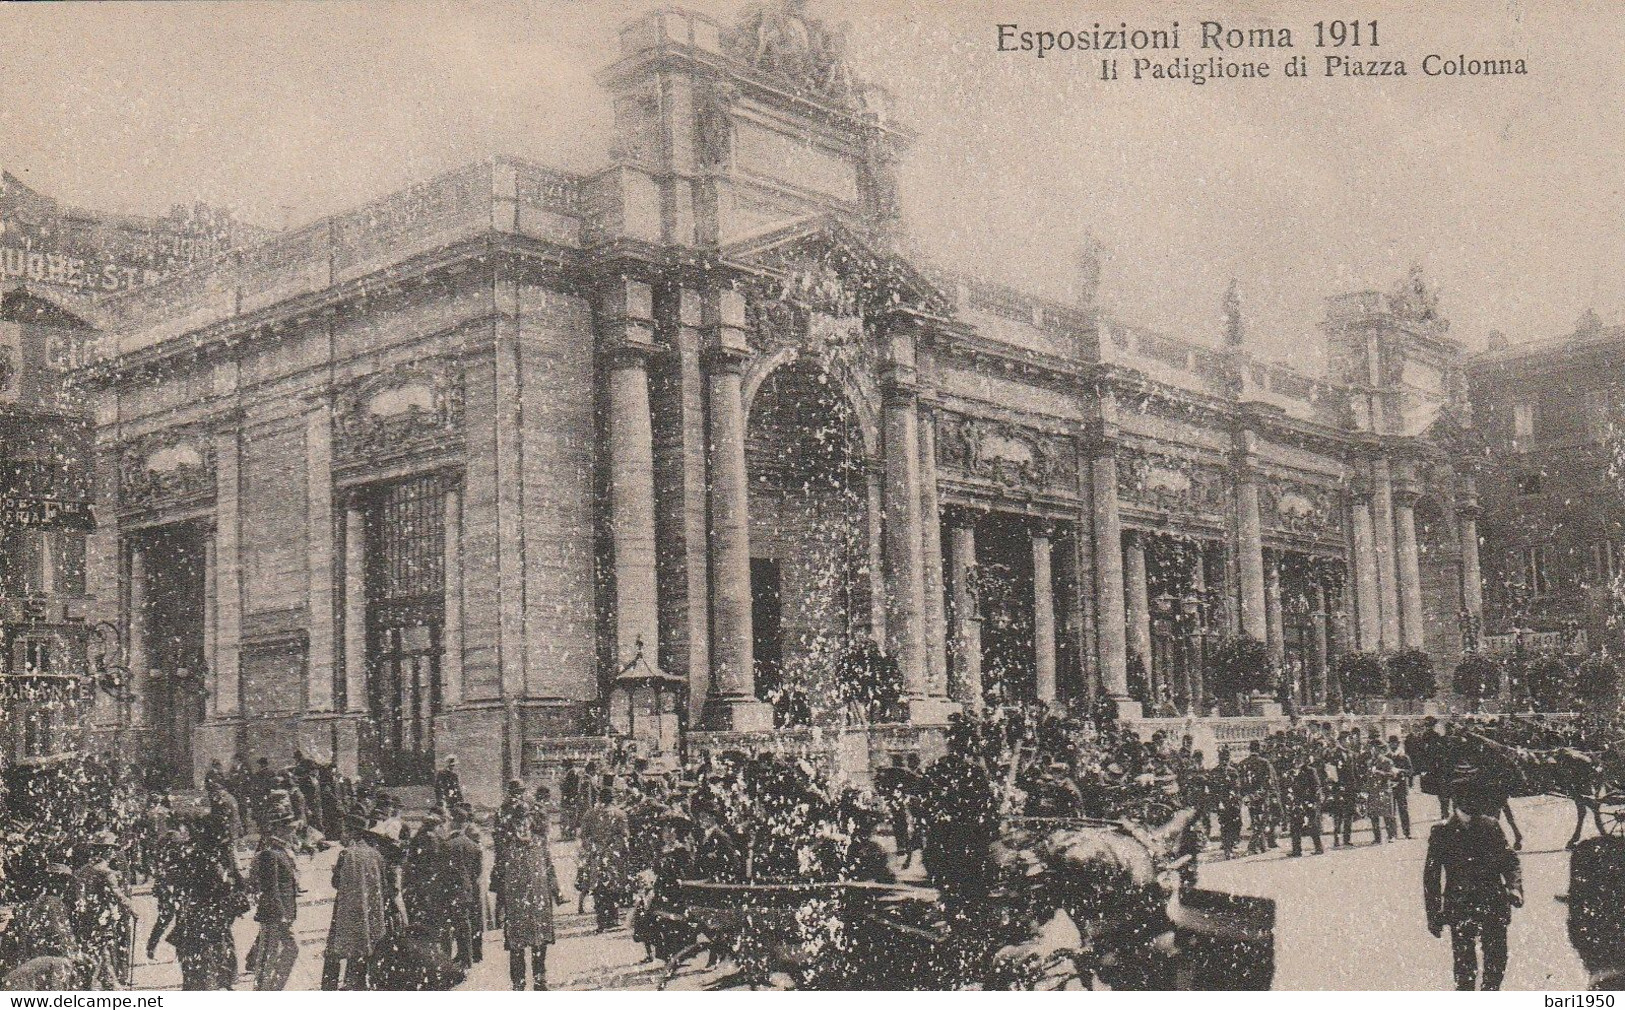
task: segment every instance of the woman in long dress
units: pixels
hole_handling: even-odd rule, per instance
[[[555,941],[554,906],[564,902],[549,846],[547,795],[544,787],[538,790],[537,799],[526,818],[513,818],[512,832],[505,845],[500,875],[500,893],[504,910],[504,944],[509,953],[510,977],[514,991],[523,991],[529,977],[535,990],[547,990],[546,950]]]

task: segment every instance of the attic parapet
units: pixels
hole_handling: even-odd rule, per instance
[[[100,303],[108,333],[102,342],[101,357],[118,357],[276,305],[349,283],[404,261],[493,232],[578,248],[583,238],[581,180],[524,161],[501,159],[468,166],[348,211],[222,255],[133,292]]]

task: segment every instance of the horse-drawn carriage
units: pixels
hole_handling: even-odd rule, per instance
[[[736,970],[716,985],[785,986],[801,989],[888,989],[892,990],[1109,988],[1118,989],[1267,989],[1273,977],[1273,901],[1198,889],[1191,882],[1192,853],[1180,849],[1191,814],[1187,811],[1160,828],[1077,818],[1010,818],[1003,823],[989,858],[995,870],[990,887],[963,894],[946,881],[943,890],[918,884],[847,881],[808,883],[732,883],[684,880],[672,892],[663,913],[693,939],[682,952],[667,952],[667,981],[684,961],[704,949],[731,960]]]
[[[1513,830],[1516,847],[1521,847],[1521,832],[1505,801],[1513,797],[1552,796],[1572,800],[1576,809],[1575,827],[1566,847],[1572,848],[1581,840],[1588,812],[1599,834],[1625,836],[1625,739],[1606,729],[1594,729],[1583,742],[1522,746],[1506,743],[1479,731],[1462,733],[1451,757],[1454,763],[1449,778],[1474,782],[1473,791],[1498,801]]]

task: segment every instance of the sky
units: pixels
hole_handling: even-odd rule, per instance
[[[1405,60],[1408,77],[1323,78],[1311,26],[1335,6],[1253,2],[1090,4],[812,0],[813,15],[849,25],[854,70],[894,92],[899,120],[917,135],[901,166],[905,225],[914,244],[938,262],[1054,298],[1070,295],[1075,250],[1090,235],[1107,250],[1100,298],[1117,317],[1194,340],[1219,340],[1222,294],[1232,277],[1240,283],[1249,334],[1269,354],[1314,367],[1324,297],[1343,291],[1391,288],[1414,262],[1438,285],[1452,335],[1474,349],[1496,328],[1515,342],[1564,335],[1587,307],[1614,323],[1625,314],[1625,73],[1625,18],[1619,5],[1496,0],[1402,5],[1363,0],[1342,13],[1380,23],[1379,46],[1361,57]],[[609,107],[593,76],[615,57],[617,27],[657,4],[584,0],[436,3],[395,2],[1,5],[0,164],[37,190],[86,208],[151,213],[194,200],[234,208],[243,219],[272,227],[298,225],[492,154],[511,154],[568,170],[590,170],[608,161]],[[1224,58],[1281,62],[1305,54],[1314,76],[1302,81],[1132,81],[1100,82],[1095,55],[997,53],[997,24],[1055,30],[1124,21],[1152,29],[1180,21],[1183,48],[1149,57],[1221,55],[1199,49],[1199,22],[1290,28],[1295,49],[1225,51]],[[1524,58],[1528,76],[1431,78],[1419,73],[1426,54]],[[740,0],[701,0],[684,5],[731,21]]]

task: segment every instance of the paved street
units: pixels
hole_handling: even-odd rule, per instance
[[[1269,854],[1207,865],[1201,873],[1204,886],[1277,899],[1277,989],[1436,989],[1452,987],[1448,934],[1437,940],[1427,931],[1422,905],[1422,873],[1429,821],[1413,825],[1413,840],[1378,846],[1367,845],[1294,860],[1286,856],[1286,844]],[[1563,846],[1573,826],[1573,806],[1562,799],[1537,798],[1514,801],[1514,811],[1525,834],[1521,859],[1525,882],[1526,907],[1515,911],[1509,935],[1510,953],[1506,989],[1585,989],[1585,974],[1566,937],[1566,906],[1553,899],[1567,890],[1568,855]],[[1438,815],[1434,798],[1413,793],[1412,815]],[[1370,842],[1370,831],[1356,832],[1356,842]]]
[[[1451,986],[1448,942],[1427,933],[1421,906],[1421,875],[1428,821],[1415,825],[1413,841],[1332,851],[1321,857],[1287,858],[1285,846],[1267,854],[1204,865],[1203,886],[1277,899],[1277,989],[1439,989]],[[1572,807],[1562,800],[1539,798],[1514,803],[1526,839],[1522,857],[1527,901],[1512,923],[1507,989],[1584,989],[1584,974],[1566,939],[1564,906],[1553,898],[1567,888],[1568,857],[1562,846],[1572,826]],[[625,929],[606,935],[594,934],[591,915],[577,916],[572,891],[575,844],[557,846],[558,869],[571,903],[561,908],[561,940],[550,950],[550,977],[556,989],[654,988],[657,966],[641,963],[642,951]],[[319,989],[321,951],[331,907],[330,873],[334,855],[331,851],[301,865],[306,894],[298,927],[302,953],[289,984],[290,989]],[[508,984],[499,931],[487,935],[487,955],[465,985],[466,989],[504,989]],[[136,985],[156,989],[178,988],[179,974],[169,946],[161,945],[157,962],[137,961]],[[712,976],[690,967],[671,988],[699,988]],[[150,897],[138,897],[143,945],[154,914]],[[255,927],[246,917],[238,926],[238,949],[247,952]],[[1413,796],[1413,812],[1437,813],[1431,797]]]

